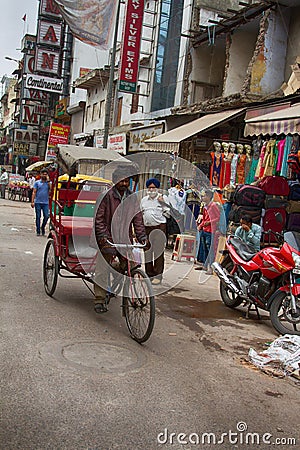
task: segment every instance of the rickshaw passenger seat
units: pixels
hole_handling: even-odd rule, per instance
[[[90,259],[95,257],[97,253],[97,249],[90,247],[90,237],[88,236],[74,236],[76,237],[71,236],[69,239],[69,243],[68,248],[70,257],[76,257],[80,259],[81,258],[86,259],[84,258]]]

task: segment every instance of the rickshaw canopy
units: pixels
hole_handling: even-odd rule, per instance
[[[98,167],[102,164],[106,164],[113,161],[128,162],[128,160],[115,151],[102,148],[90,147],[85,147],[73,145],[58,145],[56,155],[57,153],[57,161],[60,166],[66,172],[70,175],[74,175],[77,173],[83,173],[83,166],[89,165],[92,166],[98,165]],[[96,172],[95,167],[91,172]]]

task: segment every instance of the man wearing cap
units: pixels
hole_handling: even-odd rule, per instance
[[[0,181],[1,191],[1,198],[5,199],[5,191],[8,184],[8,174],[5,168],[2,168],[1,171]]]
[[[167,196],[161,195],[158,191],[161,182],[156,178],[151,178],[146,181],[147,195],[142,198],[141,203],[141,207],[147,236],[151,246],[145,253],[145,268],[147,275],[151,278],[152,284],[160,284],[162,280],[162,276],[164,269],[164,252],[166,241],[166,229],[167,215],[170,214],[169,204]]]
[[[109,266],[112,265],[115,256],[119,256],[120,264],[119,272],[126,268],[127,262],[125,257],[119,253],[115,247],[110,246],[108,241],[118,244],[129,244],[133,242],[133,231],[139,243],[145,243],[147,239],[142,215],[137,197],[129,190],[130,178],[130,172],[125,168],[120,167],[115,170],[112,175],[112,179],[114,186],[102,196],[96,209],[94,224],[95,235],[99,251],[96,262],[94,292],[95,294],[94,307],[96,313],[103,313],[107,311],[106,296],[108,279],[107,278]]]
[[[47,169],[42,169],[40,172],[41,178],[34,183],[32,196],[31,201],[31,207],[35,208],[36,218],[36,235],[39,236],[41,235],[41,231],[43,236],[45,235],[45,229],[49,216],[49,180],[48,173]],[[41,214],[43,211],[43,216],[42,227],[41,224]]]

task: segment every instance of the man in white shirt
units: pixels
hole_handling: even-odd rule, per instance
[[[146,181],[147,195],[141,199],[141,209],[143,214],[143,218],[147,236],[151,247],[145,251],[145,268],[147,275],[151,278],[152,284],[160,284],[162,280],[162,276],[164,269],[164,252],[166,241],[166,217],[170,212],[167,196],[161,195],[158,191],[160,184],[159,180],[155,178],[152,178]]]
[[[8,179],[8,174],[5,168],[2,168],[1,171],[0,181],[1,193],[1,198],[5,199],[5,192],[7,184],[8,186],[9,177]]]

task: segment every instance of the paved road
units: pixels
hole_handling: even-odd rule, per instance
[[[299,447],[299,385],[292,380],[273,378],[244,364],[242,360],[251,346],[259,350],[276,336],[266,315],[260,323],[254,318],[246,321],[243,311],[231,311],[225,308],[220,301],[215,277],[199,282],[199,272],[193,270],[182,276],[181,263],[176,263],[180,284],[157,298],[158,313],[154,333],[146,345],[140,346],[129,337],[118,301],[114,301],[109,312],[99,317],[94,314],[91,294],[80,280],[60,279],[53,300],[45,294],[42,281],[42,261],[46,238],[35,236],[33,212],[28,204],[0,199],[1,353],[1,425],[0,448],[5,450],[86,449],[195,449],[274,448],[275,439],[297,438]],[[261,444],[245,445],[246,432],[258,433],[253,439]],[[203,433],[212,433],[210,445]],[[290,443],[275,448],[296,448]],[[227,433],[222,444],[221,433]],[[231,430],[238,435],[228,436]]]

